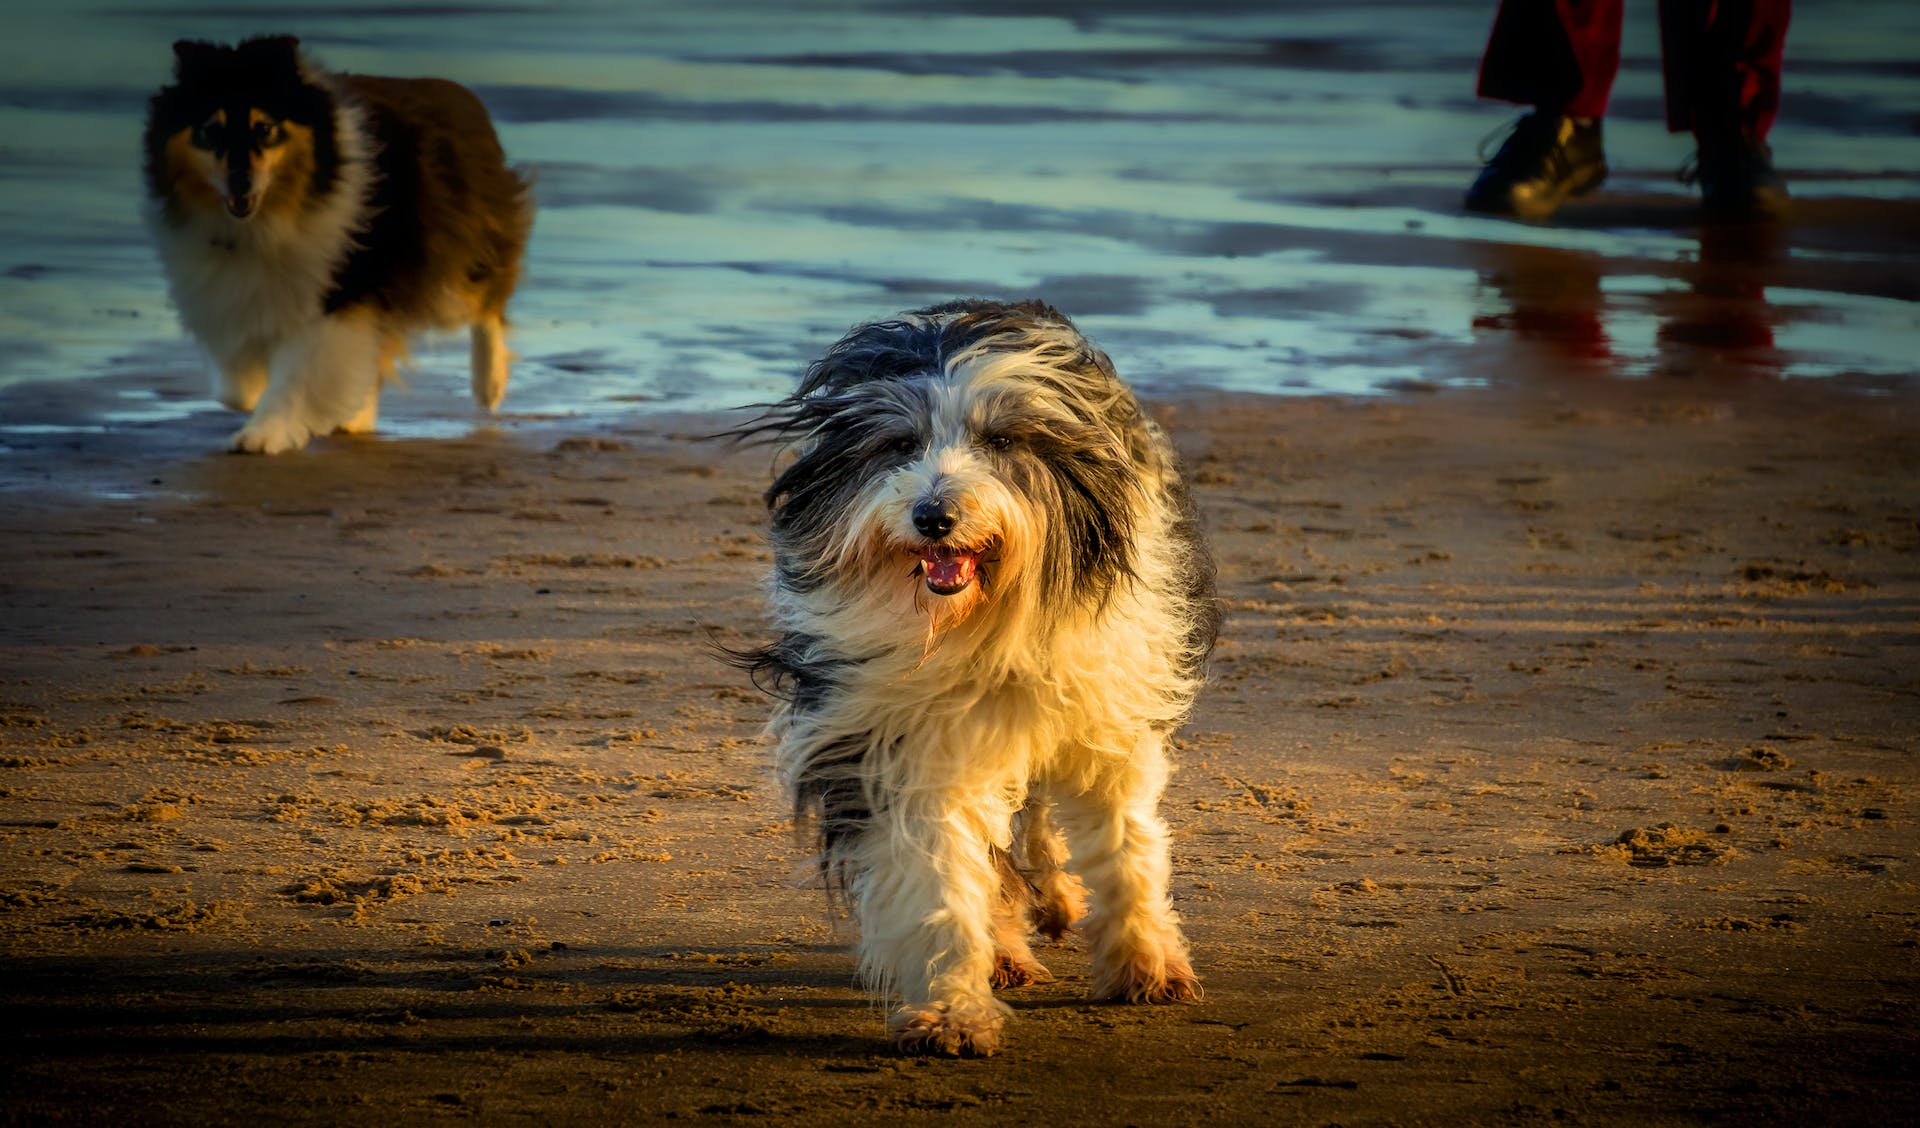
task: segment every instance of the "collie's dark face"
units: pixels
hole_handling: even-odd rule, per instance
[[[248,40],[232,48],[185,40],[174,44],[176,84],[163,88],[151,101],[146,136],[149,189],[153,196],[190,213],[223,213],[236,222],[298,210],[310,194],[324,193],[334,177],[331,102],[325,92],[305,82],[295,38],[274,37]]]
[[[1026,584],[1046,604],[1099,600],[1133,567],[1131,537],[1140,503],[1144,445],[1138,407],[1103,356],[1063,316],[1045,305],[964,302],[922,310],[854,330],[810,368],[799,390],[754,427],[797,441],[800,455],[770,488],[778,582],[799,593],[830,585],[848,602],[879,595],[890,607],[911,605],[941,623],[953,623]]]

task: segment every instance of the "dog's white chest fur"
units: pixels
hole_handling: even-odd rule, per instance
[[[157,242],[166,270],[171,296],[187,330],[199,340],[218,364],[232,364],[249,352],[263,352],[279,341],[311,328],[324,314],[324,299],[348,247],[343,232],[315,240],[262,235],[251,229],[219,230],[240,227],[215,220],[189,223],[179,228],[157,219]]]

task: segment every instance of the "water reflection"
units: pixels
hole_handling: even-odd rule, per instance
[[[329,65],[369,73],[441,75],[474,85],[491,103],[510,154],[539,171],[541,207],[525,280],[511,310],[518,354],[507,421],[719,409],[781,394],[808,360],[855,322],[959,294],[1048,297],[1069,311],[1154,395],[1201,387],[1352,394],[1497,381],[1486,362],[1514,343],[1574,373],[1686,374],[1726,367],[1796,378],[1843,375],[1912,386],[1920,292],[1911,263],[1920,239],[1920,148],[1913,143],[1920,30],[1905,0],[1856,0],[1847,17],[1796,29],[1793,91],[1776,135],[1795,161],[1793,246],[1692,234],[1696,204],[1660,172],[1619,168],[1603,196],[1538,229],[1461,216],[1457,203],[1486,120],[1468,90],[1488,18],[1480,0],[1422,4],[1416,21],[1391,4],[930,5],[907,0],[571,1],[555,5],[173,5],[141,0],[67,0],[23,8],[0,41],[0,436],[107,425],[126,435],[173,417],[217,439],[235,424],[214,410],[195,349],[180,334],[138,215],[137,143],[143,102],[164,76],[173,37],[297,31]],[[383,399],[382,434],[421,437],[463,427],[464,343],[425,341],[408,386]],[[1657,107],[1633,91],[1656,76],[1628,69],[1608,129],[1657,129]],[[1663,134],[1633,142],[1657,153]]]
[[[1787,242],[1782,227],[1769,223],[1709,224],[1700,228],[1698,257],[1682,265],[1677,273],[1689,282],[1686,290],[1664,295],[1659,304],[1660,374],[1674,376],[1697,375],[1703,369],[1720,370],[1736,367],[1776,373],[1783,363],[1775,349],[1774,324],[1780,315],[1768,305],[1767,292],[1775,264],[1783,260]]]
[[[1594,254],[1551,247],[1516,244],[1485,244],[1483,250],[1488,263],[1480,269],[1480,283],[1499,298],[1500,309],[1475,315],[1472,325],[1476,331],[1511,334],[1519,343],[1535,345],[1561,358],[1589,366],[1610,366],[1615,359],[1602,314],[1605,299],[1601,288],[1602,260]]]
[[[1484,244],[1477,276],[1485,298],[1471,325],[1481,340],[1507,340],[1537,354],[1556,373],[1684,378],[1778,376],[1787,366],[1774,332],[1794,314],[1769,302],[1768,290],[1783,283],[1780,272],[1790,253],[1787,230],[1775,223],[1706,224],[1698,228],[1696,254],[1666,261],[1633,261],[1556,247],[1514,244]]]

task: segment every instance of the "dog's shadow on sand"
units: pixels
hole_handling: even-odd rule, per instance
[[[0,1005],[0,1027],[12,1032],[1,1041],[26,1056],[111,1059],[185,1053],[303,1056],[321,1053],[585,1053],[629,1057],[722,1045],[730,1052],[864,1059],[889,1053],[879,1032],[885,1009],[854,982],[851,953],[843,943],[607,947],[517,943],[503,936],[500,947],[359,948],[145,955],[45,955],[0,961],[10,991]],[[1070,966],[1054,982],[1002,993],[1016,1011],[1037,1015],[1107,1007],[1089,1000]],[[1051,949],[1057,964],[1084,963],[1084,952]]]
[[[0,1015],[15,1050],[36,1056],[107,1057],[185,1052],[300,1055],[377,1049],[418,1053],[566,1051],[630,1056],[719,1044],[742,1051],[862,1056],[875,1050],[874,1006],[852,982],[846,949],[836,945],[746,945],[726,947],[518,948],[509,938],[498,948],[317,949],[253,953],[17,957],[0,963],[10,987]]]

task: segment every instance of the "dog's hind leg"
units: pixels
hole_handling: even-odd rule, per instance
[[[875,819],[857,844],[853,895],[861,931],[859,950],[863,978],[882,995],[897,994],[903,1000],[887,1023],[895,1046],[904,1052],[988,1057],[996,1051],[1008,1008],[992,996],[995,945],[992,925],[1000,880],[987,843],[1004,838],[1008,813],[1001,813],[998,832],[990,825],[992,798],[912,804],[924,810],[903,810],[904,804]]]
[[[471,326],[471,389],[476,403],[490,412],[496,410],[504,398],[509,380],[510,353],[506,344],[504,319],[497,310],[485,314]]]
[[[1031,795],[1016,822],[1015,848],[1018,864],[1035,892],[1030,908],[1032,927],[1051,940],[1059,941],[1086,911],[1086,891],[1084,885],[1064,868],[1069,856],[1067,845],[1050,818],[1051,804],[1039,795]]]
[[[1057,806],[1075,866],[1092,892],[1092,910],[1083,924],[1091,949],[1095,998],[1151,1003],[1196,1001],[1202,994],[1169,895],[1170,857],[1167,827],[1156,810],[1168,770],[1159,735],[1146,734],[1132,757],[1110,764],[1107,777],[1083,794],[1057,796]]]
[[[1033,955],[1028,940],[1037,891],[1008,852],[993,847],[990,853],[1000,878],[1000,886],[993,913],[994,961],[991,983],[994,988],[1020,987],[1052,981],[1053,975]]]
[[[276,347],[269,364],[269,381],[247,424],[232,436],[229,449],[238,452],[276,454],[301,449],[314,434],[327,434],[359,416],[378,388],[378,367],[382,338],[369,312],[348,312],[328,316]]]

